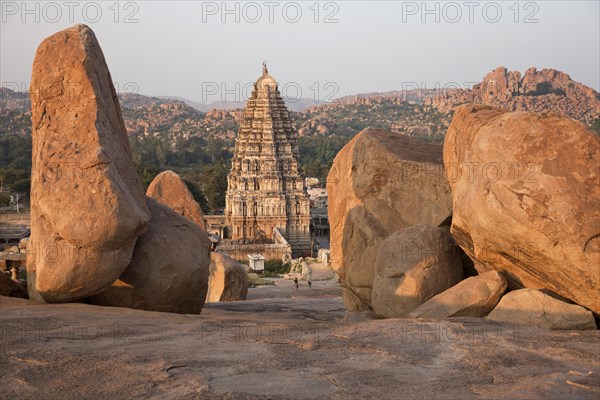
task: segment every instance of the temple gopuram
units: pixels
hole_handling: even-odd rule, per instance
[[[310,219],[309,201],[303,179],[298,172],[299,156],[297,141],[297,132],[293,125],[290,114],[280,93],[275,79],[269,73],[264,62],[262,75],[256,82],[243,114],[235,144],[235,148],[232,166],[228,179],[225,214],[226,222],[226,237],[231,245],[239,244],[252,245],[289,243],[293,257],[310,256],[311,250]]]

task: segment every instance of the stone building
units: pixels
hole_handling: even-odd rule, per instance
[[[263,74],[256,82],[251,96],[243,113],[236,141],[231,171],[228,177],[228,188],[226,196],[226,217],[228,237],[241,243],[272,243],[274,239],[274,229],[278,230],[290,245],[294,256],[309,256],[311,247],[309,201],[303,181],[298,171],[299,154],[297,144],[297,134],[275,80],[263,63]]]

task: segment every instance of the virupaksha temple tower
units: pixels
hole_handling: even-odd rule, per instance
[[[309,200],[304,186],[304,182],[298,171],[299,155],[297,144],[297,132],[292,123],[290,116],[275,80],[268,72],[266,64],[263,64],[263,74],[256,82],[243,114],[235,145],[235,150],[228,182],[225,211],[230,239],[245,242],[258,242],[273,239],[275,229],[279,230],[291,246],[293,255],[298,256],[310,254],[311,242],[309,226],[310,222]]]

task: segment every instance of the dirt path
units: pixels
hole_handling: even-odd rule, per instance
[[[334,280],[314,280],[310,288],[306,281],[299,281],[299,289],[295,289],[293,281],[288,279],[278,278],[265,278],[274,281],[275,285],[258,286],[255,288],[250,288],[247,296],[247,300],[254,300],[270,298],[292,299],[309,298],[313,299],[316,298],[326,299],[335,298],[341,298],[341,289]]]

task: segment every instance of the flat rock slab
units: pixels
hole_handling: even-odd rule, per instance
[[[183,315],[76,304],[37,304],[27,300],[0,297],[2,336],[0,359],[2,397],[40,399],[145,398],[260,399],[343,399],[347,398],[458,399],[597,399],[600,392],[600,331],[558,332],[473,319],[459,318],[441,321],[398,319],[343,322],[344,306],[340,297],[301,299],[278,298],[207,304],[200,315]]]

